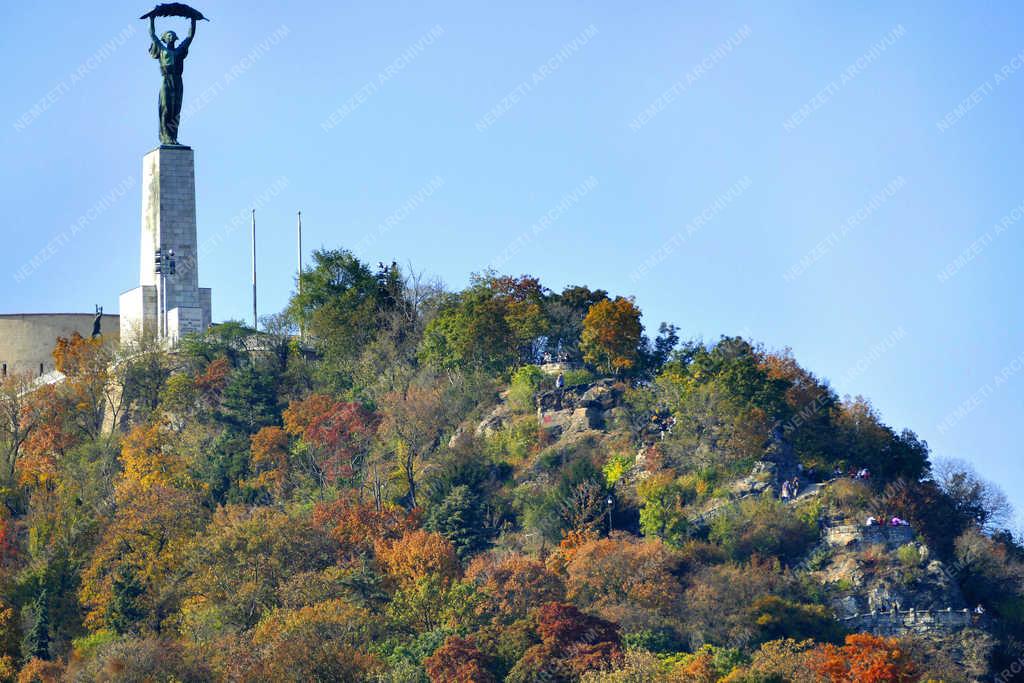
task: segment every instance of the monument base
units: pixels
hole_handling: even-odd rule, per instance
[[[143,158],[139,287],[121,295],[121,340],[127,342],[153,338],[174,345],[180,338],[189,334],[205,332],[211,325],[211,290],[198,287],[198,251],[194,151],[186,145],[162,145],[147,153]]]
[[[120,324],[120,338],[122,343],[138,342],[144,339],[154,339],[157,335],[158,312],[157,301],[157,287],[153,285],[144,285],[128,291],[121,294],[119,300]]]
[[[200,307],[176,307],[166,312],[165,331],[160,335],[160,315],[157,286],[142,286],[124,293],[120,297],[120,338],[123,343],[137,343],[144,339],[153,339],[161,337],[174,344],[183,336],[205,332],[212,324],[211,288],[199,288]]]

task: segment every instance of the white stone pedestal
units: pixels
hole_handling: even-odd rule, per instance
[[[205,331],[211,324],[211,290],[198,287],[198,252],[195,187],[194,152],[188,146],[161,146],[148,153],[143,159],[140,258],[140,287],[121,295],[121,341],[137,340],[140,335],[176,342],[182,335]],[[177,272],[171,276],[165,266],[163,275],[157,275],[155,268],[155,254],[158,249],[166,254],[173,249]]]

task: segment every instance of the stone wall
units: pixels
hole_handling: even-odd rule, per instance
[[[846,546],[852,544],[862,544],[869,545],[880,544],[891,548],[895,548],[915,540],[916,534],[910,526],[875,525],[870,527],[865,525],[837,524],[827,526],[825,533],[826,542],[834,546]]]
[[[76,331],[84,337],[90,337],[95,314],[55,313],[39,314],[12,314],[0,315],[0,374],[6,369],[7,374],[30,373],[35,376],[54,371],[55,363],[52,354],[58,337],[69,337]],[[119,338],[119,315],[102,315],[102,332],[106,340],[117,342]]]
[[[864,631],[883,636],[901,636],[911,634],[925,634],[939,632],[945,633],[958,631],[971,625],[972,616],[968,609],[956,610],[949,608],[945,610],[929,610],[917,611],[913,609],[902,611],[874,612],[856,615],[841,619],[841,623],[850,631]]]

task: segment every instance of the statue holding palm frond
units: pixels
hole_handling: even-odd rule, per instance
[[[149,51],[152,57],[159,60],[163,79],[159,99],[160,140],[164,145],[178,145],[177,135],[183,100],[183,86],[182,77],[184,63],[195,34],[197,20],[204,19],[202,14],[186,5],[175,3],[158,6],[142,18],[149,18],[151,43]],[[191,22],[189,34],[179,45],[177,35],[172,31],[167,31],[158,37],[156,33],[155,20],[156,16],[180,16],[188,18]]]

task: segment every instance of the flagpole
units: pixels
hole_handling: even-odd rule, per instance
[[[257,282],[256,259],[256,212],[254,208],[252,211],[252,229],[251,233],[252,253],[252,302],[253,324],[254,330],[258,330],[257,303]]]
[[[297,284],[297,291],[300,296],[302,292],[302,283],[301,279],[303,270],[302,263],[302,213],[300,209],[297,213],[297,263],[298,267]],[[304,326],[300,315],[299,322],[300,339],[304,341]]]

